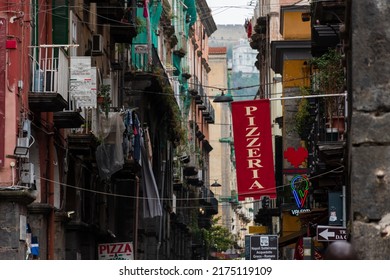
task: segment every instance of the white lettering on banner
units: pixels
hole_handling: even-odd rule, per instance
[[[252,171],[252,176],[253,174],[252,178],[256,179],[259,178],[258,171],[259,170],[255,169],[253,170]]]
[[[249,143],[248,142],[247,147],[260,147],[261,145],[261,143],[256,144],[257,141],[258,143],[260,138],[247,138],[247,140]]]
[[[252,149],[247,149],[248,153],[248,157],[250,158],[255,157],[259,157],[262,155],[257,153],[260,152],[260,148],[250,148]]]
[[[254,181],[253,183],[249,188],[250,190],[255,189],[260,189],[264,188],[258,181]]]
[[[260,159],[249,159],[248,162],[248,166],[249,168],[253,168],[258,167],[258,168],[262,167],[261,163],[260,165],[261,161]]]
[[[253,112],[257,110],[257,107],[253,106],[247,106],[249,107],[245,107],[246,114],[244,115],[252,115],[252,111]]]
[[[246,137],[255,136],[260,136],[260,132],[259,131],[256,135],[255,133],[258,129],[258,127],[254,127],[252,128],[249,127],[245,129],[249,132],[246,133]]]
[[[248,116],[248,126],[246,129],[246,141],[247,143],[246,148],[248,157],[247,164],[247,168],[251,170],[252,175],[252,179],[259,179],[259,169],[263,167],[261,163],[261,152],[260,148],[261,144],[260,137],[260,131],[258,126],[256,126],[255,118],[253,115],[254,112],[257,111],[257,107],[253,106],[245,107],[245,115]],[[248,190],[259,189],[264,188],[258,181],[254,181]]]

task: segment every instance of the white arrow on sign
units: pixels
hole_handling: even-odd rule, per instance
[[[335,237],[335,232],[329,232],[328,228],[323,231],[319,233],[318,234],[325,239],[328,240],[329,237]]]

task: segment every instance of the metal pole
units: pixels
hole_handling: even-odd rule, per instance
[[[309,95],[292,96],[290,97],[283,97],[269,98],[270,101],[284,100],[297,99],[313,98],[328,97],[342,96],[346,97],[347,95],[347,93],[345,92],[343,93],[331,94],[327,94]]]
[[[159,258],[160,250],[162,242],[162,235],[163,223],[163,219],[164,213],[162,213],[160,217],[159,231],[157,249],[157,257],[156,255],[157,261]],[[160,199],[161,199],[161,203],[163,203],[164,194],[165,178],[165,174],[166,162],[164,159],[162,162],[162,185]]]
[[[135,214],[134,233],[134,260],[137,260],[138,256],[138,252],[137,254],[138,248],[138,231],[139,213],[139,196],[140,180],[138,176],[135,176],[136,182],[136,186],[135,205]]]
[[[345,229],[346,227],[346,221],[347,217],[346,210],[347,210],[346,203],[346,187],[344,184],[342,187],[342,207],[343,211],[342,220],[343,218],[342,223],[342,225]]]

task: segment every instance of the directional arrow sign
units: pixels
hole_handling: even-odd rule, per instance
[[[335,237],[335,232],[330,232],[328,229],[328,228],[324,230],[323,231],[318,233],[318,235],[327,240],[329,240],[329,238],[331,238]]]
[[[326,226],[318,225],[317,228],[317,240],[320,241],[325,242],[329,242],[339,240],[347,240],[347,233],[346,228],[342,227]]]

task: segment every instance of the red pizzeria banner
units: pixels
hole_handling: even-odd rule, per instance
[[[262,196],[270,196],[270,198],[276,198],[276,193],[271,132],[270,109],[270,100],[263,100],[237,101],[231,103],[232,107],[232,116],[235,152],[237,180],[238,196],[239,200],[245,200],[245,197],[252,197],[257,200]]]

